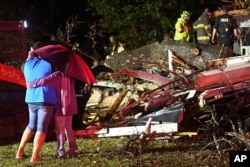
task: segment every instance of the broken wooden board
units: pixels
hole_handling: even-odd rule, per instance
[[[99,129],[95,129],[79,130],[75,131],[75,136],[90,137],[113,137],[124,136],[139,135],[145,132],[146,128],[146,126],[127,126],[123,127],[106,127]],[[151,132],[160,133],[168,133],[177,132],[178,130],[178,128],[177,123],[165,123],[161,124],[151,125],[150,130],[151,128]]]

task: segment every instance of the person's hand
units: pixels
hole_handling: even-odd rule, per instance
[[[189,32],[188,31],[186,27],[182,27],[181,29],[181,33],[185,32]]]
[[[215,44],[215,39],[213,38],[211,38],[211,43],[214,44]]]
[[[233,40],[236,41],[238,41],[240,38],[240,36],[233,36]]]
[[[30,86],[28,82],[26,82],[26,87],[27,89],[31,87]]]
[[[57,71],[52,74],[55,76],[62,76],[64,74],[60,71]]]
[[[27,89],[32,88],[34,88],[35,87],[32,82],[26,82],[26,87]]]

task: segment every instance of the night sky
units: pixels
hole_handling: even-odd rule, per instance
[[[0,20],[4,21],[23,20],[27,20],[29,26],[27,30],[27,34],[30,35],[29,38],[34,40],[38,40],[39,36],[46,38],[50,38],[51,35],[55,35],[59,27],[65,28],[67,19],[71,17],[75,17],[77,15],[79,20],[83,22],[78,28],[77,32],[78,36],[85,44],[83,45],[88,45],[87,48],[92,46],[86,42],[86,36],[83,40],[85,34],[88,32],[89,25],[93,23],[90,15],[86,12],[87,4],[86,0],[73,0],[69,1],[57,0],[0,0]],[[213,0],[209,1],[206,0],[202,3],[206,3],[206,5],[212,5]],[[192,11],[192,13],[199,12],[196,10]],[[186,3],[188,1],[182,1]]]
[[[86,6],[86,1],[84,0],[65,1],[57,0],[11,0],[13,1],[7,0],[0,0],[0,20],[4,21],[21,20],[26,20],[32,25],[33,24],[42,25],[46,25],[46,27],[49,31],[54,32],[60,25],[65,24],[65,21],[70,17],[78,15],[82,18],[87,19],[88,17],[85,12]]]

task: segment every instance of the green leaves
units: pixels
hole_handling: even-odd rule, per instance
[[[166,17],[165,10],[161,9],[164,5],[164,1],[152,1],[154,2],[140,0],[136,1],[116,1],[100,0],[102,1],[94,0],[88,0],[91,10],[95,10],[98,14],[100,18],[98,22],[99,27],[103,29],[111,34],[117,34],[117,39],[122,42],[126,44],[126,49],[134,49],[142,46],[151,42],[163,39],[163,35],[167,27],[171,26],[169,18]]]

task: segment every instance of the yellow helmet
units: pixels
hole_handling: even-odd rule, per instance
[[[187,11],[183,11],[181,15],[182,18],[186,17],[190,17],[191,13]]]

